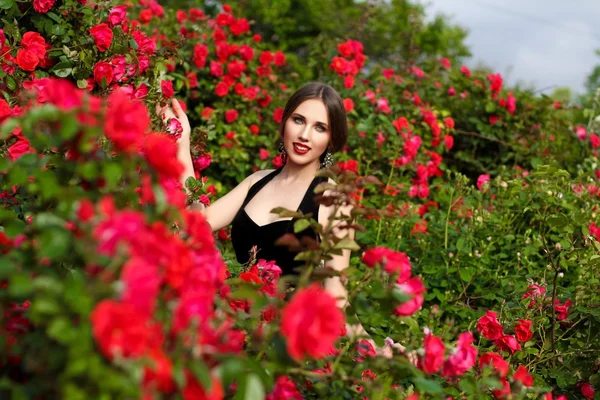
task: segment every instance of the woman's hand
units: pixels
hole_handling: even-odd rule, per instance
[[[406,353],[406,347],[398,343],[394,342],[391,338],[387,337],[382,348],[376,348],[377,353],[382,356],[389,359],[393,357],[395,350],[401,354],[405,354],[411,363],[416,366],[418,361],[417,354],[413,351]]]
[[[166,126],[170,119],[177,119],[181,124],[183,130],[180,137],[177,141],[178,146],[180,147],[184,146],[189,149],[190,143],[190,139],[191,127],[187,116],[181,107],[180,104],[176,98],[172,98],[170,107],[168,104],[163,107],[162,108],[158,102],[156,105],[156,112]]]

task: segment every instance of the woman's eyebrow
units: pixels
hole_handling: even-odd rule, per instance
[[[291,115],[299,117],[305,120],[307,119],[302,115],[298,113],[294,113]],[[327,124],[323,122],[317,121],[316,123],[324,126],[327,127]]]

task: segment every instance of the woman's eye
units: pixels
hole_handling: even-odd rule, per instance
[[[316,127],[319,128],[319,132],[326,132],[327,129],[324,127],[320,125]]]
[[[301,123],[303,122],[301,118],[296,117],[292,120],[296,123]]]

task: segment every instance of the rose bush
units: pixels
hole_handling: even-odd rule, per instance
[[[2,3],[2,18],[20,21],[0,29],[1,146],[0,272],[3,325],[0,337],[3,390],[22,397],[101,398],[167,398],[177,393],[184,398],[374,398],[461,397],[530,398],[550,392],[592,398],[599,384],[599,293],[597,205],[597,127],[570,126],[562,108],[526,92],[504,89],[501,75],[451,65],[448,59],[426,59],[419,65],[388,66],[371,62],[358,41],[341,40],[313,58],[323,72],[321,77],[339,89],[348,112],[351,138],[330,174],[341,184],[340,201],[355,204],[353,215],[360,227],[356,241],[326,239],[322,248],[305,252],[307,267],[294,296],[286,301],[279,269],[267,260],[240,267],[233,260],[226,230],[215,240],[200,215],[185,210],[186,196],[176,181],[180,171],[174,141],[180,131],[176,123],[166,129],[147,110],[175,95],[184,105],[195,128],[192,139],[197,180],[187,180],[193,197],[207,203],[254,170],[281,165],[273,145],[285,98],[302,83],[297,61],[251,33],[249,22],[226,5],[212,16],[209,9],[165,10],[157,2],[88,4],[83,1],[17,3],[9,0]],[[343,314],[328,295],[310,284],[334,272],[316,268],[320,259],[343,248],[356,249],[346,276],[351,304]],[[390,360],[378,356],[367,341],[357,343],[344,337],[344,321],[354,323],[358,317],[379,345],[388,337],[408,348]]]

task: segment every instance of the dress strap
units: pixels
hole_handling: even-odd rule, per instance
[[[255,183],[249,188],[248,193],[241,207],[243,210],[249,201],[269,182],[278,174],[282,171],[282,167],[280,167],[265,176]]]

